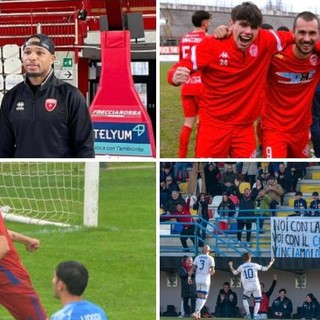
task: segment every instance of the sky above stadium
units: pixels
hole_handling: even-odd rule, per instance
[[[278,2],[281,2],[283,8],[287,11],[297,12],[306,11],[311,11],[320,14],[320,0],[271,0],[274,5]],[[241,3],[246,0],[161,0],[160,2],[166,3],[187,4],[208,5],[212,5],[232,7]],[[260,8],[264,8],[269,1],[267,0],[250,0],[254,3],[257,4]]]

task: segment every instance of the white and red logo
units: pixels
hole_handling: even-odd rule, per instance
[[[252,57],[257,57],[258,53],[258,46],[254,44],[252,44],[249,49],[249,52]]]
[[[45,106],[46,110],[50,112],[54,110],[56,108],[57,104],[57,100],[55,99],[47,99],[45,102]]]
[[[312,66],[316,66],[318,62],[318,56],[316,54],[312,54],[310,57],[310,63]]]

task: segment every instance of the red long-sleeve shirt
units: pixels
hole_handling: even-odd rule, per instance
[[[183,36],[180,40],[179,45],[179,59],[180,61],[186,58],[191,52],[191,48],[196,45],[200,43],[206,36],[205,31],[191,31]],[[181,92],[182,95],[196,95],[196,96],[200,95],[202,89],[201,72],[196,70],[190,77],[187,83],[182,85]]]
[[[288,32],[280,32],[276,34],[272,32],[260,29],[257,36],[253,42],[245,51],[241,51],[237,46],[232,36],[224,39],[217,39],[212,36],[208,36],[192,49],[191,55],[174,65],[168,73],[168,82],[173,84],[172,79],[174,72],[178,66],[182,66],[187,68],[192,71],[200,70],[202,75],[203,88],[200,102],[199,117],[201,122],[208,125],[213,122],[217,124],[243,125],[252,123],[260,113],[259,101],[269,65],[272,55],[282,50],[284,47],[293,42],[293,35]]]
[[[298,131],[309,128],[312,122],[312,112],[311,112],[313,96],[320,76],[320,54],[315,52],[308,59],[300,59],[296,58],[293,52],[293,45],[289,45],[283,52],[277,54],[272,58],[266,83],[265,107],[262,120],[263,128],[274,129],[285,132]]]
[[[0,214],[0,236],[4,236],[7,240],[9,245],[10,250],[0,261],[0,283],[3,284],[11,283],[16,285],[23,280],[29,281],[29,277],[28,273],[22,264],[18,254],[9,235],[3,220],[1,213]],[[17,289],[17,293],[20,293],[19,289]]]

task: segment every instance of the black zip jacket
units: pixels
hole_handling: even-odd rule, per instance
[[[51,73],[34,94],[29,85],[26,81],[20,83],[6,93],[3,99],[0,114],[0,158],[14,157],[17,158],[90,158],[94,157],[94,143],[92,123],[86,102],[79,90],[70,84],[56,78],[52,69]]]

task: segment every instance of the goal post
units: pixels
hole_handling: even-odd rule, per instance
[[[94,162],[1,162],[0,167],[0,202],[1,212],[5,219],[25,223],[44,225],[69,226],[82,225],[94,227],[98,225],[98,205],[99,183],[99,162]]]
[[[87,226],[94,227],[98,225],[98,210],[99,188],[99,162],[87,162],[85,166],[85,174],[84,197],[84,225]]]

